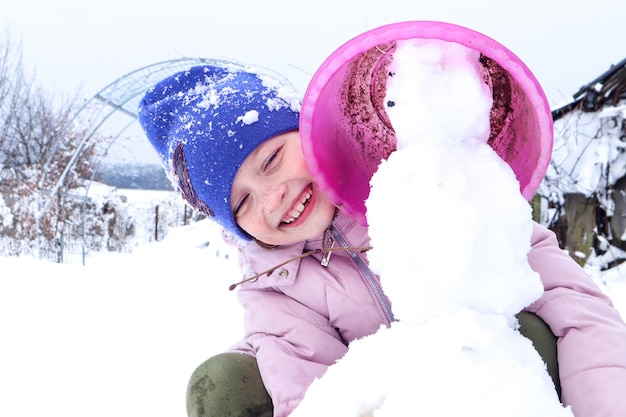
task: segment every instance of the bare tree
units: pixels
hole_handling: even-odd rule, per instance
[[[35,84],[34,78],[26,75],[22,62],[21,52],[11,44],[8,38],[0,46],[0,191],[3,206],[10,208],[11,218],[0,215],[0,235],[11,239],[11,252],[16,254],[29,247],[54,246],[65,223],[72,217],[76,217],[76,211],[84,210],[80,202],[68,201],[66,197],[74,189],[83,185],[91,174],[91,161],[102,138],[77,122],[75,116],[78,108],[76,99],[62,101],[57,97],[46,92]],[[83,139],[90,134],[89,141]]]
[[[0,44],[0,167],[5,164],[6,158],[3,151],[10,146],[10,128],[12,124],[12,119],[16,113],[20,94],[21,84],[21,80],[23,73],[22,60],[21,55],[15,49],[11,47],[10,40],[7,32],[5,30],[5,41]]]

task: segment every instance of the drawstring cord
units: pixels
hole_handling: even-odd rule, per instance
[[[230,291],[234,290],[238,286],[247,282],[253,281],[262,276],[270,276],[276,269],[289,263],[309,256],[322,253],[326,255],[336,251],[344,250],[345,251],[357,251],[361,253],[367,252],[373,248],[370,246],[366,246],[362,247],[332,247],[316,249],[309,251],[305,252],[298,256],[292,258],[275,266],[272,268],[258,274],[252,276],[244,280],[234,284],[230,285],[229,290]]]

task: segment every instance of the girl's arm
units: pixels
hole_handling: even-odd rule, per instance
[[[288,416],[300,402],[312,382],[323,375],[328,367],[345,354],[347,348],[338,333],[329,323],[327,319],[284,294],[267,289],[263,291],[255,290],[239,290],[239,299],[245,310],[245,336],[243,342],[235,346],[235,350],[256,356],[260,372],[266,388],[272,399],[274,407],[274,417]]]
[[[554,233],[539,225],[535,225],[529,259],[531,267],[540,274],[545,290],[544,295],[526,309],[545,320],[557,338],[558,359],[563,403],[571,406],[576,417],[607,416],[622,416],[626,407],[626,325],[609,299],[578,264],[573,261],[559,246]]]

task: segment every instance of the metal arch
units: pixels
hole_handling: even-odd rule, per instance
[[[73,168],[84,146],[110,117],[118,112],[131,117],[133,121],[137,119],[137,112],[140,100],[148,89],[168,76],[200,64],[210,64],[219,66],[236,65],[243,67],[248,65],[232,60],[228,60],[205,58],[192,58],[184,57],[153,64],[140,68],[121,77],[106,86],[85,103],[68,123],[68,127],[72,125],[76,118],[95,101],[100,102],[102,107],[97,117],[92,120],[92,127],[86,133],[74,151],[67,165],[51,191],[52,196],[57,193],[69,171]],[[45,166],[39,189],[43,188],[44,181],[49,171],[49,166],[64,135],[60,135],[60,139],[54,144]],[[286,84],[293,86],[291,82],[285,77],[271,69],[259,66],[253,66],[258,73],[265,73],[275,78],[280,79]],[[132,122],[120,131],[113,139],[110,146]],[[108,108],[108,113],[102,115]],[[86,187],[87,193],[90,187]]]
[[[115,109],[133,118],[137,118],[137,109],[141,98],[148,88],[170,75],[189,68],[192,66],[207,63],[213,63],[217,60],[201,58],[181,58],[179,59],[166,61],[150,65],[136,70],[124,76],[119,78],[104,88],[92,98],[98,100]]]
[[[133,119],[137,119],[137,109],[141,98],[147,89],[161,80],[174,73],[204,63],[213,63],[218,60],[201,58],[180,58],[161,62],[140,68],[119,78],[105,87],[84,103],[67,124],[68,129],[85,109],[89,108],[94,102],[99,102],[101,106],[99,113],[94,117],[92,125],[87,131],[73,153],[68,163],[52,189],[51,194],[56,194],[60,188],[65,178],[75,164],[80,153],[86,144],[106,121],[117,112],[127,115]],[[52,147],[51,152],[46,162],[40,185],[41,189],[45,183],[45,179],[49,172],[49,167],[64,135],[60,134],[58,141]],[[115,141],[119,134],[114,137]]]

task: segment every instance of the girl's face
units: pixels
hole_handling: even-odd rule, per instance
[[[335,207],[315,184],[306,164],[301,148],[299,131],[292,131],[272,138],[259,145],[246,159],[238,171],[234,179],[231,192],[231,207],[238,225],[249,234],[261,242],[271,245],[286,245],[318,236],[328,227],[334,215]]]

